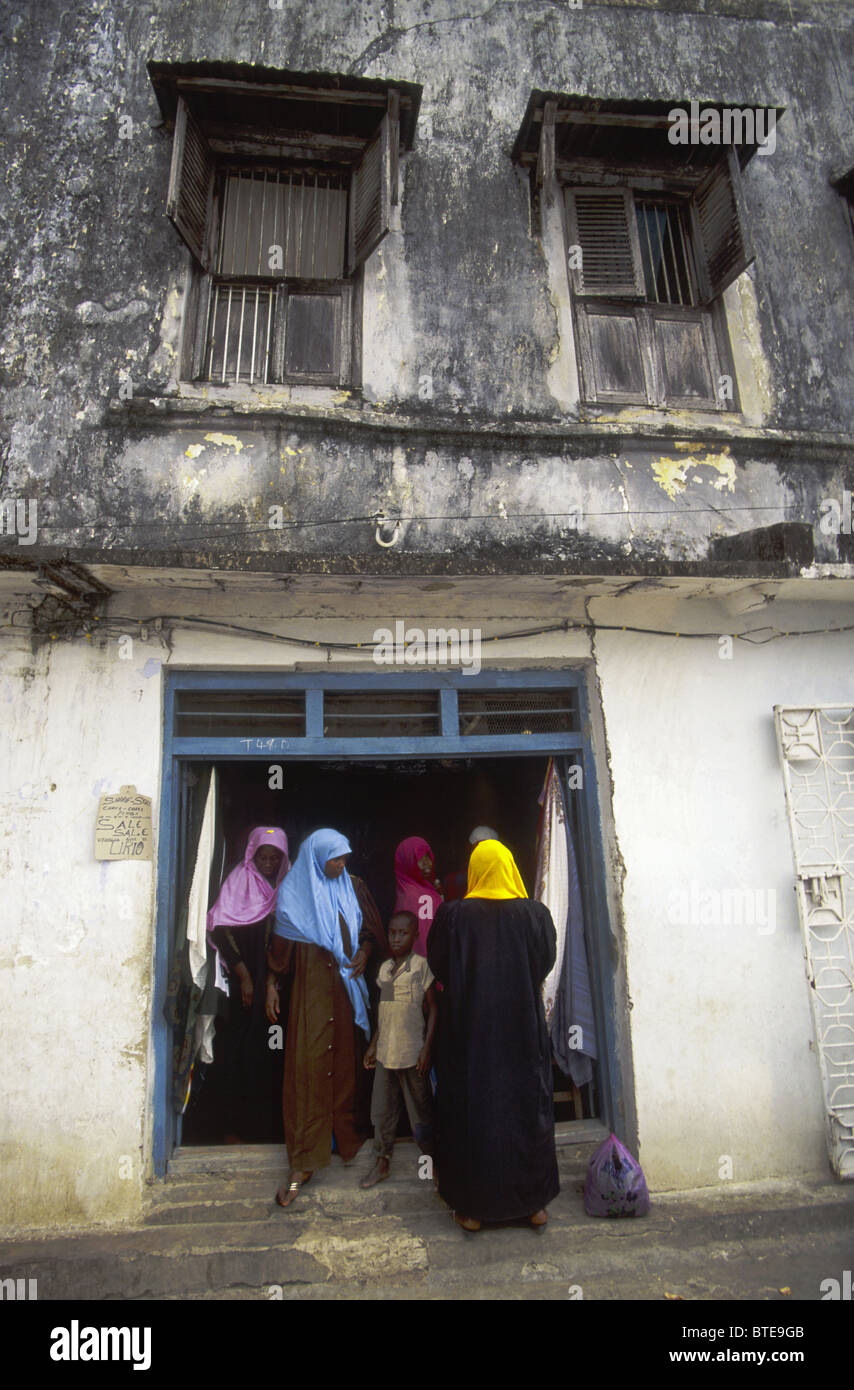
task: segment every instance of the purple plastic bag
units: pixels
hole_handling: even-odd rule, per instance
[[[648,1214],[650,1206],[649,1194],[641,1167],[612,1132],[609,1137],[597,1148],[590,1161],[584,1189],[584,1203],[586,1212],[592,1216],[642,1216]]]

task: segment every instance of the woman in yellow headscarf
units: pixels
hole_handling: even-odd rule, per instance
[[[540,989],[556,958],[556,932],[547,907],[529,899],[510,850],[496,839],[477,843],[470,858],[466,898],[438,907],[426,948],[429,967],[443,986],[437,1054],[437,1161],[440,1194],[455,1210],[455,1219],[465,1230],[478,1231],[482,1222],[526,1218],[537,1228],[547,1224],[546,1206],[559,1192],[554,1133],[550,1045]]]

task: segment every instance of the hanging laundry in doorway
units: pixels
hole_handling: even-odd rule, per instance
[[[549,907],[557,932],[556,965],[544,983],[544,1003],[555,1058],[560,1068],[578,1088],[593,1080],[593,1063],[598,1053],[584,929],[583,907],[574,844],[561,780],[554,759],[550,759],[540,800],[542,811],[538,848],[535,897]]]

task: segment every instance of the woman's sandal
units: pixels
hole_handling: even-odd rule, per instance
[[[307,1184],[312,1176],[311,1171],[305,1175],[301,1181],[297,1180],[290,1180],[287,1186],[287,1199],[283,1201],[280,1196],[282,1188],[278,1189],[275,1196],[276,1203],[281,1207],[286,1208],[292,1204],[299,1192],[301,1188]]]
[[[544,1208],[529,1217],[529,1223],[534,1229],[541,1230],[547,1225],[548,1219],[547,1213]]]
[[[464,1230],[471,1233],[481,1230],[481,1222],[477,1219],[462,1216],[455,1212],[454,1217],[455,1222]]]

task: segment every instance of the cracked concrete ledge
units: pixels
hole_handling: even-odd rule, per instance
[[[568,450],[588,443],[598,453],[612,445],[628,442],[729,442],[734,449],[742,442],[750,444],[752,455],[776,458],[809,450],[826,450],[829,463],[840,453],[846,458],[854,457],[854,436],[842,433],[742,425],[730,416],[686,422],[684,411],[677,420],[649,423],[591,416],[577,419],[507,419],[479,417],[471,412],[461,416],[420,415],[366,405],[332,408],[288,402],[282,399],[234,398],[227,401],[220,397],[182,392],[177,396],[135,397],[128,401],[112,400],[104,411],[105,423],[145,426],[200,423],[211,417],[227,420],[239,417],[241,425],[256,422],[268,428],[272,420],[316,425],[327,433],[331,427],[419,438],[495,442],[533,444],[540,440],[552,447],[562,441]]]

